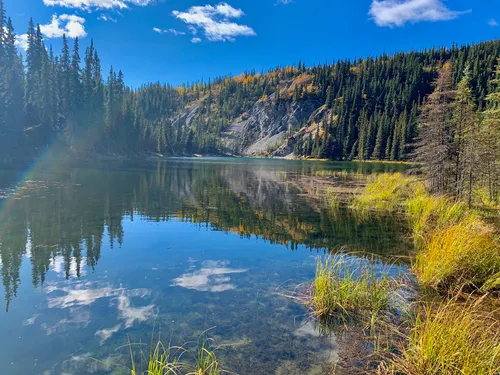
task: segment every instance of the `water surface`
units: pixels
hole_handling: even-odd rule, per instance
[[[164,341],[187,346],[205,336],[213,337],[221,348],[218,352],[226,368],[240,374],[322,374],[335,362],[342,345],[333,336],[325,337],[318,333],[303,307],[282,296],[283,291],[313,279],[316,255],[331,251],[368,252],[384,256],[405,253],[408,249],[401,225],[394,219],[361,220],[347,209],[332,210],[319,198],[306,193],[316,184],[316,172],[323,170],[343,170],[364,174],[404,169],[398,165],[232,159],[178,159],[162,161],[97,163],[83,167],[40,166],[32,172],[0,171],[0,262],[3,300],[0,304],[0,364],[8,374],[125,374],[122,364],[127,364],[127,340],[148,342],[153,331],[160,335]],[[332,179],[331,184],[349,184]]]

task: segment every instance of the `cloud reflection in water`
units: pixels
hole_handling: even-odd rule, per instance
[[[207,292],[221,292],[236,289],[234,284],[230,283],[231,279],[228,275],[248,272],[248,269],[234,269],[227,267],[230,263],[227,261],[206,261],[202,263],[202,268],[196,271],[185,273],[179,277],[173,280],[173,285],[193,290]]]

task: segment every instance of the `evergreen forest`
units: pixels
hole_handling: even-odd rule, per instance
[[[70,40],[64,36],[62,51],[55,51],[46,44],[39,27],[32,20],[27,27],[27,50],[20,54],[16,46],[16,32],[0,0],[0,159],[5,165],[17,160],[34,161],[50,149],[82,156],[103,155],[135,156],[146,155],[238,155],[247,142],[246,135],[237,140],[239,147],[229,147],[225,140],[230,133],[232,124],[252,116],[252,109],[264,102],[278,114],[282,108],[312,108],[301,120],[279,124],[283,135],[279,143],[268,147],[264,156],[283,156],[274,151],[285,146],[296,157],[311,157],[338,160],[407,160],[422,155],[421,128],[425,129],[423,117],[434,100],[434,105],[442,99],[432,97],[444,69],[447,89],[451,93],[460,88],[462,95],[451,94],[444,100],[453,106],[466,100],[467,116],[473,116],[481,128],[483,113],[491,108],[492,95],[498,88],[498,77],[495,73],[500,55],[500,41],[490,41],[472,45],[444,47],[352,60],[341,60],[328,64],[309,66],[301,62],[293,66],[280,66],[265,72],[249,71],[237,76],[216,77],[207,81],[198,81],[177,87],[157,82],[133,88],[126,85],[123,72],[114,67],[103,73],[95,40],[83,51],[78,39]],[[462,124],[457,134],[452,126],[444,130],[449,138],[462,138],[467,127]],[[443,158],[460,149],[442,151]],[[465,172],[461,172],[460,180],[465,181]],[[448,113],[441,117],[448,123]]]

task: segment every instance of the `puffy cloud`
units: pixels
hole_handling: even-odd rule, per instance
[[[133,326],[137,322],[143,322],[153,317],[155,305],[151,304],[146,306],[140,307],[135,307],[131,306],[131,302],[129,297],[125,295],[118,296],[118,303],[119,317],[124,320],[124,324],[125,328],[129,328]]]
[[[34,314],[31,318],[27,319],[22,322],[23,326],[30,326],[34,324],[39,315],[40,314]]]
[[[371,6],[369,13],[378,26],[389,26],[387,27],[402,26],[407,22],[415,23],[423,21],[430,21],[434,22],[439,21],[450,20],[456,18],[460,15],[469,12],[454,11],[447,8],[441,0],[373,0]]]
[[[15,45],[20,48],[24,50],[27,50],[28,44],[28,35],[26,34],[22,34],[17,36],[16,35]]]
[[[75,288],[67,287],[59,289],[55,288],[48,289],[49,294],[50,293],[57,290],[67,293],[65,295],[52,297],[48,297],[48,307],[53,308],[66,309],[66,308],[86,306],[90,305],[100,299],[117,296],[118,291],[110,287],[98,288],[97,289],[85,288],[86,285],[82,284],[77,284]]]
[[[245,15],[241,9],[236,9],[226,3],[221,3],[215,6],[210,5],[200,6],[194,6],[190,8],[185,12],[173,11],[174,16],[197,30],[201,30],[209,41],[234,41],[237,36],[256,36],[255,32],[251,27],[233,22],[230,19],[237,19]],[[198,41],[199,38],[193,38],[191,42]]]
[[[40,29],[43,35],[48,38],[57,38],[62,37],[65,33],[69,38],[85,37],[87,34],[84,27],[85,19],[81,17],[74,15],[63,14],[59,16],[54,14],[50,23],[45,25],[40,25]]]
[[[191,43],[195,44],[200,43],[201,43],[202,40],[201,39],[197,37],[193,37],[191,40]]]
[[[87,33],[83,24],[87,21],[83,18],[75,15],[62,14],[62,15],[53,14],[51,20],[51,22],[40,26],[41,33],[47,38],[61,38],[65,33],[67,37],[74,38],[82,38],[87,36]],[[23,50],[27,50],[28,46],[28,34],[21,34],[16,37],[15,45]],[[60,272],[60,263],[62,262],[62,258],[60,259],[56,259],[54,263],[54,268],[56,272]]]
[[[125,9],[129,7],[129,5],[142,6],[146,6],[153,2],[153,0],[43,0],[43,3],[47,6],[57,6],[69,8],[83,9],[87,10],[98,9]]]

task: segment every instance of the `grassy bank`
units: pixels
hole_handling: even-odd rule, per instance
[[[397,355],[390,355],[384,365],[379,369],[379,373],[418,375],[450,374],[491,375],[500,374],[500,328],[497,311],[493,306],[498,304],[497,292],[500,286],[500,246],[498,228],[487,220],[480,210],[468,207],[465,203],[443,196],[434,196],[428,193],[425,185],[417,179],[399,174],[382,174],[371,178],[363,192],[353,198],[351,208],[366,214],[397,214],[406,220],[415,244],[415,253],[412,269],[420,285],[436,291],[441,297],[430,302],[416,302],[406,330],[399,332],[405,336],[404,344],[399,350]]]
[[[422,303],[415,309],[411,328],[405,345],[401,347],[398,355],[389,356],[384,373],[390,375],[402,374],[411,375],[495,375],[500,373],[500,324],[495,312],[489,311],[483,299],[474,301],[459,302],[455,300],[426,303]]]

